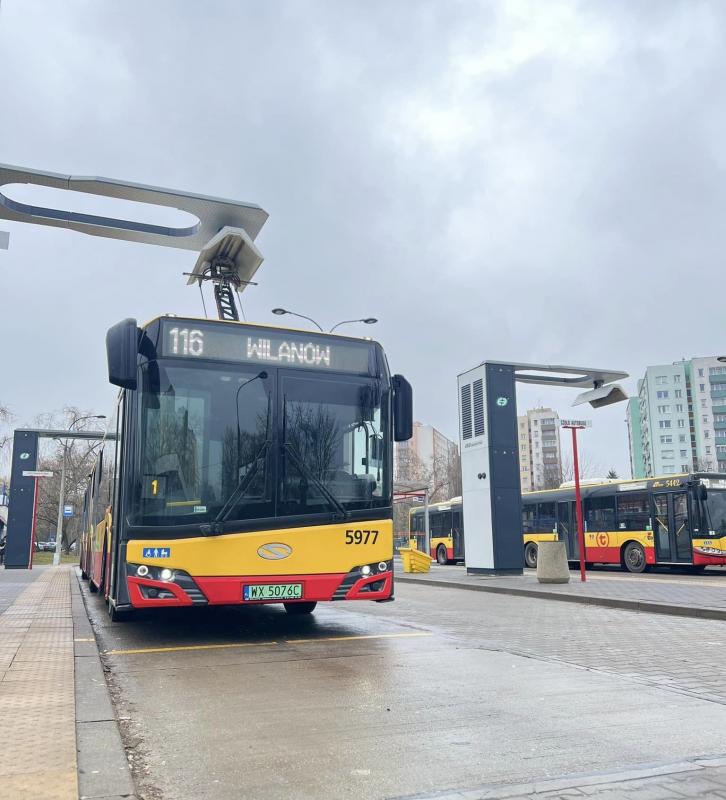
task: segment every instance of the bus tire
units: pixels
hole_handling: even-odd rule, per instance
[[[528,542],[525,546],[524,551],[524,557],[525,565],[530,568],[537,568],[537,547],[536,543],[532,542]]]
[[[88,585],[90,594],[91,593],[96,593],[98,592],[98,588],[94,583],[92,578],[89,578],[89,583]]]
[[[623,565],[628,572],[635,573],[641,573],[645,570],[646,566],[645,552],[643,547],[639,543],[630,541],[626,544],[622,552],[622,561]]]
[[[314,602],[306,602],[284,603],[284,606],[287,613],[291,615],[304,615],[311,614],[314,610],[318,602],[312,601]]]
[[[437,549],[436,557],[438,564],[442,565],[446,565],[448,562],[448,558],[447,551],[444,545],[439,545]]]

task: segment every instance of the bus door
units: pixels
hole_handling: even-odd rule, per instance
[[[461,510],[454,510],[452,513],[453,554],[454,560],[464,560],[464,544],[463,521],[463,515]]]
[[[653,518],[653,528],[655,547],[656,561],[672,563],[677,562],[690,563],[692,559],[692,552],[690,523],[688,509],[688,496],[686,491],[669,493],[653,493],[653,500],[654,509]]]
[[[574,509],[573,504],[569,501],[561,501],[557,503],[557,524],[558,540],[566,542],[567,556],[568,560],[577,560],[579,557],[579,550],[576,526],[574,523]]]

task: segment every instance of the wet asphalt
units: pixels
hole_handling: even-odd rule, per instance
[[[726,704],[691,695],[668,683],[645,682],[634,675],[631,662],[643,635],[657,625],[649,651],[667,664],[672,643],[693,635],[693,642],[684,642],[695,653],[706,632],[699,624],[625,611],[398,583],[395,603],[322,603],[311,618],[292,618],[278,606],[180,610],[144,614],[128,624],[111,624],[99,599],[83,590],[111,684],[126,743],[142,796],[179,800],[306,798],[395,798],[608,769],[726,751]],[[618,651],[615,659],[584,668],[576,656],[581,649]],[[726,639],[726,623],[712,623],[707,635]],[[606,632],[609,644],[598,646]]]

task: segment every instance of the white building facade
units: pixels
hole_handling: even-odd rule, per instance
[[[562,455],[560,438],[559,415],[550,408],[529,409],[526,414],[518,417],[518,427],[520,478],[522,492],[559,487],[562,477]]]
[[[424,481],[428,483],[430,491],[436,493],[438,499],[448,499],[455,487],[449,485],[452,471],[459,458],[458,445],[432,426],[416,421],[413,427],[413,435],[409,441],[394,443],[394,481],[403,483]]]
[[[726,365],[714,357],[702,357],[647,368],[644,377],[638,381],[637,406],[630,400],[628,421],[631,470],[634,478],[698,471],[726,471]]]

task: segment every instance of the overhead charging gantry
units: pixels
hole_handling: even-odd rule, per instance
[[[200,255],[188,277],[188,284],[198,284],[201,292],[203,283],[213,283],[218,316],[222,320],[239,320],[239,311],[235,296],[251,284],[264,258],[254,242],[269,214],[257,205],[105,178],[65,175],[0,164],[0,219],[68,229],[94,236],[195,251]],[[184,227],[169,227],[143,222],[32,205],[10,198],[3,191],[7,186],[25,184],[178,209],[194,216],[197,222]],[[38,455],[38,438],[58,433],[34,429],[15,431],[11,481],[12,490],[8,515],[9,535],[5,563],[8,568],[27,568],[30,561],[34,515],[35,477]],[[7,249],[9,237],[7,232],[0,231],[0,249]]]
[[[69,229],[90,235],[195,251],[199,253],[196,265],[188,275],[188,285],[212,282],[219,320],[239,320],[239,310],[235,297],[250,284],[264,258],[254,242],[269,215],[260,207],[253,204],[104,178],[66,175],[0,164],[0,219]],[[9,185],[26,184],[178,209],[196,217],[197,223],[184,227],[170,227],[142,222],[31,205],[12,199],[1,191]],[[7,247],[9,237],[0,231],[0,246]]]

